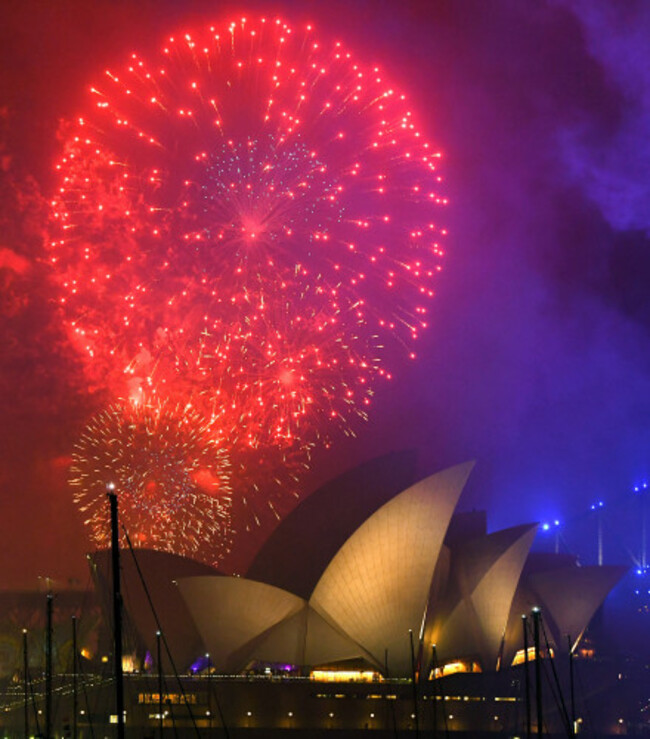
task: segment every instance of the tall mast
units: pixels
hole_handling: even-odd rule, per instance
[[[542,697],[542,671],[540,641],[540,626],[541,610],[537,607],[532,609],[533,623],[534,648],[535,652],[535,676],[536,698],[537,728],[537,734],[540,738],[543,734],[543,720]]]
[[[109,483],[107,487],[107,494],[110,502],[111,530],[112,574],[113,586],[113,611],[114,649],[114,666],[116,690],[117,738],[124,739],[125,735],[124,714],[124,697],[122,651],[122,599],[120,585],[120,562],[117,496],[114,491],[114,484]]]
[[[45,709],[45,739],[51,739],[52,735],[52,683],[53,671],[52,666],[53,644],[53,595],[49,591],[47,595],[46,614],[46,636],[45,655],[46,659],[45,680],[45,696],[46,700]]]
[[[569,666],[570,690],[571,711],[570,718],[571,722],[570,733],[571,737],[575,736],[575,694],[574,675],[573,652],[571,636],[567,635]]]
[[[157,653],[158,688],[158,703],[159,717],[160,737],[163,738],[164,734],[164,703],[163,686],[162,655],[161,648],[161,637],[162,635],[160,630],[156,631]]]
[[[24,726],[25,738],[29,737],[29,683],[28,660],[27,629],[22,629],[23,639],[23,660],[24,682]]]
[[[77,724],[78,702],[77,673],[77,648],[77,635],[76,618],[73,614],[72,619],[72,643],[73,655],[72,666],[73,688],[73,712],[72,735],[72,739],[77,739]]]
[[[524,669],[525,691],[526,725],[526,739],[531,739],[531,724],[532,726],[531,716],[530,683],[528,647],[528,622],[526,614],[522,615],[523,633],[524,657]]]
[[[414,647],[413,634],[412,629],[409,629],[410,650],[411,660],[411,674],[413,693],[414,714],[416,739],[419,739],[420,734],[419,729],[418,693],[418,685],[416,673],[416,667]]]

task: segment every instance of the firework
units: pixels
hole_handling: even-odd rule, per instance
[[[110,534],[105,487],[112,482],[118,495],[121,519],[134,545],[199,557],[211,562],[219,561],[229,550],[232,537],[231,516],[230,464],[219,440],[214,438],[210,424],[191,408],[155,402],[140,405],[127,401],[112,406],[92,419],[74,450],[71,474],[76,499],[97,547],[109,546]]]
[[[394,90],[378,69],[362,65],[339,43],[319,44],[310,27],[295,30],[280,20],[240,21],[172,38],[158,57],[148,61],[134,53],[126,68],[107,71],[104,80],[92,88],[88,109],[72,128],[59,169],[61,183],[52,204],[55,224],[50,257],[70,333],[89,360],[88,367],[119,394],[134,394],[157,386],[192,388],[192,401],[234,408],[223,422],[254,438],[254,446],[309,442],[367,409],[377,377],[390,375],[391,347],[412,356],[414,340],[426,326],[428,303],[440,264],[445,230],[438,225],[441,196],[437,153],[419,132],[403,95]]]

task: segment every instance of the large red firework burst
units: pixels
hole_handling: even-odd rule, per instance
[[[92,87],[89,108],[72,127],[59,168],[60,186],[52,204],[55,224],[50,257],[69,333],[87,358],[89,377],[110,387],[118,397],[157,393],[189,400],[211,418],[222,436],[270,458],[308,448],[334,428],[350,429],[350,416],[365,415],[378,376],[390,376],[390,362],[398,352],[413,357],[413,342],[425,326],[445,233],[437,221],[442,203],[437,152],[419,132],[404,97],[387,82],[379,69],[362,64],[340,43],[320,44],[310,26],[295,30],[279,19],[243,20],[170,39],[160,55],[148,61],[134,53],[125,68],[107,71],[103,82]]]
[[[114,485],[119,501],[121,518],[133,544],[196,557],[215,563],[229,552],[232,539],[231,514],[230,463],[208,422],[192,409],[159,402],[135,403],[129,401],[113,405],[92,419],[75,447],[70,481],[75,487],[75,498],[85,516],[94,542],[100,547],[108,546],[110,538],[106,492],[107,485]]]

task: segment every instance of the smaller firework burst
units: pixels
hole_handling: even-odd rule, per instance
[[[140,402],[122,401],[101,412],[91,420],[75,447],[70,482],[76,489],[75,498],[97,547],[107,547],[110,538],[106,495],[106,484],[113,483],[118,496],[121,520],[134,545],[195,557],[214,564],[229,552],[232,538],[231,512],[230,464],[221,442],[208,422],[192,408],[163,401]]]

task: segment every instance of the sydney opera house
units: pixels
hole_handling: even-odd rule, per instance
[[[580,641],[597,608],[624,573],[621,567],[580,565],[573,556],[530,552],[537,528],[532,522],[488,534],[485,512],[457,512],[457,505],[473,464],[460,464],[416,482],[409,454],[392,454],[347,473],[306,498],[272,533],[243,576],[225,576],[206,565],[169,554],[145,550],[121,553],[129,695],[127,726],[156,727],[260,731],[265,736],[290,727],[311,736],[320,731],[374,729],[392,736],[402,731],[502,731],[525,736],[523,616],[541,608],[544,639],[539,660],[548,664],[588,656],[591,648]],[[110,591],[109,552],[98,552],[90,558],[99,603],[107,603]],[[561,732],[571,712],[553,702],[546,688],[545,727]],[[110,703],[106,692],[84,716],[110,725]],[[110,651],[100,637],[88,652]],[[526,659],[526,684],[535,674]],[[578,729],[583,716],[570,715],[571,723]]]

